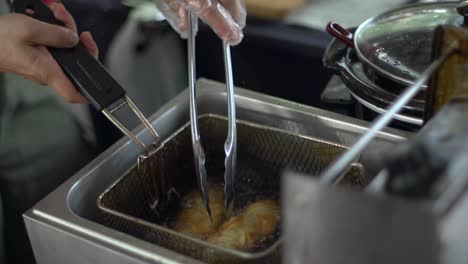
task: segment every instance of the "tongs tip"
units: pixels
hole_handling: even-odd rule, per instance
[[[207,187],[207,183],[201,183],[201,192],[204,205],[207,212],[210,220],[211,222],[213,221],[212,216],[212,214],[210,206],[210,201],[208,192]]]
[[[214,222],[213,221],[211,210],[209,206],[206,208],[209,218],[210,222]]]
[[[225,208],[228,209],[231,203],[232,203],[234,190],[233,189],[233,177],[234,177],[233,173],[234,171],[232,159],[234,157],[231,157],[226,159],[226,169],[224,177],[225,183],[224,189],[225,193]]]
[[[209,186],[208,185],[207,174],[205,166],[205,154],[202,146],[200,142],[199,141],[195,141],[193,146],[194,148],[194,157],[197,159],[195,163],[196,165],[196,170],[203,202],[207,212],[210,219],[211,222],[212,220],[212,214],[210,206],[209,192],[208,190]]]
[[[211,222],[213,222],[212,214],[211,209],[209,203],[210,203],[209,201],[209,197],[206,190],[204,189],[202,189],[202,193],[204,205],[208,215]]]

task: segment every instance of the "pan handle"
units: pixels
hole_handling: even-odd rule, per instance
[[[326,28],[327,32],[341,41],[346,44],[350,47],[354,49],[355,48],[354,41],[354,37],[352,33],[343,27],[339,24],[333,21],[332,21],[327,24]]]

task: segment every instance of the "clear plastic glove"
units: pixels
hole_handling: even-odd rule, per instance
[[[94,56],[98,57],[98,49],[90,33],[86,32],[82,33],[80,37],[77,34],[77,28],[74,19],[61,3],[54,3],[49,6],[53,11],[56,18],[64,23],[67,27],[62,27],[45,23],[21,14],[11,14],[0,16],[0,59],[0,72],[5,72],[15,74],[43,85],[49,85],[68,102],[73,103],[88,103],[87,99],[81,95],[64,73],[54,58],[49,52],[46,46],[62,48],[68,48],[76,46],[80,40]]]
[[[237,45],[242,41],[243,35],[243,28],[245,27],[246,19],[246,9],[243,0],[155,0],[158,8],[166,17],[173,28],[185,38],[187,37],[189,20],[188,11],[194,12],[198,17],[210,26],[221,39],[228,42],[232,45]]]

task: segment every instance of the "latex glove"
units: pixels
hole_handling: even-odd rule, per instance
[[[213,29],[218,36],[232,45],[239,44],[242,40],[243,36],[243,32],[242,32],[246,22],[246,10],[243,0],[155,0],[158,8],[165,15],[171,26],[185,38],[187,37],[188,27],[188,10],[193,12]]]
[[[61,3],[54,3],[49,6],[53,11],[56,18],[64,23],[66,27],[59,26],[48,24],[22,14],[11,14],[0,16],[0,62],[0,72],[12,73],[33,81],[40,84],[50,86],[68,102],[73,103],[88,103],[87,99],[81,95],[68,78],[45,46],[64,48],[68,48],[76,46],[80,40],[97,59],[98,53],[98,48],[89,32],[82,33],[80,37],[77,34],[77,28],[74,19]]]

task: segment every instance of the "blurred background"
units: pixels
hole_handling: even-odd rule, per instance
[[[241,87],[309,105],[345,113],[349,112],[349,107],[321,100],[321,95],[331,78],[331,72],[323,67],[322,58],[326,48],[332,38],[325,30],[326,23],[335,20],[348,27],[357,26],[366,19],[383,11],[401,4],[416,1],[390,0],[373,1],[369,0],[313,0],[246,0],[248,17],[244,42],[232,49],[234,77],[235,84]],[[128,91],[131,96],[147,115],[151,114],[186,87],[187,82],[186,69],[186,44],[170,27],[155,7],[152,1],[140,0],[99,0],[62,0],[75,17],[81,31],[88,30],[92,32],[101,50],[100,60],[106,64],[114,75]],[[221,44],[214,33],[205,25],[201,23],[197,41],[197,76],[224,82],[224,73]],[[92,115],[92,123],[96,132],[99,149],[104,150],[122,136],[99,114],[91,109]]]

